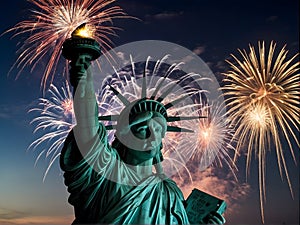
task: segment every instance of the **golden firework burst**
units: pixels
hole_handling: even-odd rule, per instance
[[[266,154],[268,150],[276,152],[279,172],[282,177],[284,173],[293,197],[292,187],[285,159],[286,152],[288,150],[296,163],[295,148],[299,148],[299,143],[297,136],[299,133],[299,95],[300,91],[299,80],[299,60],[297,59],[298,53],[289,59],[287,57],[288,52],[285,46],[281,49],[276,57],[275,51],[276,43],[272,41],[267,52],[264,42],[258,42],[258,52],[256,52],[254,46],[249,45],[250,49],[249,53],[245,50],[238,50],[242,58],[240,59],[232,54],[233,61],[227,60],[231,69],[225,73],[224,84],[222,88],[228,110],[228,119],[235,128],[235,139],[240,141],[237,142],[235,160],[240,154],[242,150],[246,149],[247,161],[247,175],[249,172],[253,152],[258,159],[259,173],[260,200],[262,216],[264,222],[264,211],[263,207],[266,197],[265,189],[266,167]]]

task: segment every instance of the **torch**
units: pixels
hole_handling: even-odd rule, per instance
[[[70,74],[70,81],[72,86],[76,86],[81,78],[85,76],[85,72],[89,66],[91,62],[97,59],[101,54],[101,49],[99,44],[96,40],[92,38],[93,34],[93,30],[85,23],[75,29],[71,35],[71,38],[66,39],[62,47],[62,55],[68,60],[70,60],[70,67],[71,65]]]

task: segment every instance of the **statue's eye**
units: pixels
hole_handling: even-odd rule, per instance
[[[142,126],[138,127],[136,131],[137,135],[141,138],[147,138],[149,136],[150,132],[149,127],[147,126]]]
[[[161,133],[162,131],[162,127],[158,127],[156,128],[155,129],[156,134],[157,133]]]
[[[147,127],[146,129],[146,127],[142,127],[138,129],[137,132],[141,134],[147,133],[146,132]]]

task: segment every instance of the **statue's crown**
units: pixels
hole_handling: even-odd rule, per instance
[[[174,106],[174,105],[190,96],[189,94],[180,97],[164,105],[162,102],[167,95],[171,92],[174,86],[167,89],[162,95],[158,97],[152,94],[152,97],[147,97],[146,84],[146,78],[147,77],[143,76],[143,80],[142,91],[141,97],[137,100],[131,102],[117,90],[113,86],[109,85],[110,90],[114,93],[117,98],[122,102],[125,107],[121,112],[120,115],[111,115],[99,116],[99,120],[112,121],[120,121],[119,117],[125,113],[129,113],[129,119],[134,118],[137,114],[145,112],[156,112],[166,119],[166,122],[171,122],[183,120],[192,120],[202,118],[205,116],[190,116],[186,117],[178,116],[169,116],[167,112],[168,109]],[[193,130],[182,128],[175,126],[167,125],[167,131],[172,132],[193,132]],[[106,128],[108,130],[114,129],[118,126],[114,125],[107,125]],[[155,93],[159,92],[157,88],[154,92]],[[123,118],[123,116],[120,117]]]
[[[156,112],[163,116],[167,121],[168,118],[167,111],[165,107],[162,103],[152,99],[144,98],[139,100],[132,106],[132,107],[129,114],[129,117],[133,116],[140,113],[147,112]]]

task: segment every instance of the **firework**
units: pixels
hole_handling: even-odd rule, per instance
[[[233,173],[235,177],[235,173],[236,167],[232,159],[232,155],[235,151],[233,144],[235,142],[234,137],[234,131],[226,119],[226,113],[224,104],[220,103],[219,105],[211,105],[205,104],[198,110],[202,111],[198,113],[206,116],[206,118],[197,120],[197,124],[196,129],[194,129],[196,142],[185,143],[190,146],[190,150],[192,155],[191,160],[198,163],[198,170],[203,171],[210,165],[214,163],[222,168],[224,162]]]
[[[275,53],[276,44],[271,41],[268,53],[266,50],[264,42],[258,42],[258,56],[254,47],[250,45],[250,53],[248,54],[246,50],[238,50],[242,58],[240,61],[236,56],[232,55],[234,62],[227,61],[232,69],[225,73],[224,86],[223,88],[225,99],[228,109],[228,119],[236,127],[235,136],[237,141],[235,161],[244,147],[243,144],[247,143],[246,151],[247,159],[247,174],[249,174],[251,158],[253,154],[258,158],[259,174],[260,204],[262,215],[262,219],[264,222],[264,212],[263,205],[266,200],[265,185],[266,154],[269,149],[276,152],[280,175],[285,174],[292,196],[293,196],[292,186],[290,181],[285,158],[285,151],[289,151],[296,163],[293,147],[293,142],[299,149],[299,143],[297,139],[297,134],[299,131],[299,96],[300,92],[299,79],[299,61],[293,63],[297,57],[298,53],[288,60],[287,55],[288,51],[283,46],[276,58]]]
[[[38,99],[37,106],[28,111],[35,117],[30,122],[35,126],[34,133],[39,133],[39,137],[32,142],[27,149],[37,150],[40,151],[36,159],[35,165],[44,154],[50,160],[44,175],[43,179],[44,181],[54,162],[59,158],[65,139],[76,124],[76,120],[73,108],[73,98],[71,89],[68,81],[64,81],[66,83],[59,88],[52,83],[46,93],[45,97]],[[107,104],[105,103],[98,102],[100,112],[105,113],[112,113],[107,108]],[[111,144],[113,137],[113,133],[108,130],[109,137],[109,141]],[[105,121],[104,125],[109,125]]]
[[[43,154],[48,158],[50,158],[49,163],[45,172],[43,180],[45,180],[47,174],[49,170],[54,162],[59,156],[64,142],[68,134],[72,129],[76,123],[74,115],[73,106],[72,94],[69,85],[66,81],[66,84],[59,89],[55,85],[51,84],[46,96],[43,98],[39,98],[37,106],[28,111],[36,116],[32,119],[31,124],[35,124],[34,133],[40,132],[41,133],[40,137],[35,140],[30,144],[29,148],[34,150],[39,149],[40,152],[37,157],[36,164]]]
[[[74,0],[27,0],[34,5],[37,9],[30,10],[32,14],[29,20],[25,20],[18,23],[12,28],[4,33],[14,32],[13,37],[24,35],[28,35],[18,52],[18,58],[12,67],[20,68],[18,77],[26,65],[32,65],[32,70],[40,63],[45,60],[47,63],[42,77],[41,84],[44,88],[48,82],[52,83],[53,79],[61,57],[61,49],[65,40],[70,37],[72,32],[78,27],[84,23],[89,25],[93,32],[93,38],[101,44],[102,51],[105,52],[110,49],[112,44],[109,36],[114,35],[117,28],[112,25],[112,20],[116,18],[125,18],[127,16],[119,6],[108,6],[116,0],[82,0],[78,1]]]

